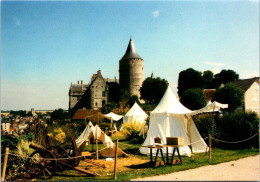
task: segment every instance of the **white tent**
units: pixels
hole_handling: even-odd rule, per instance
[[[144,124],[148,116],[141,108],[136,102],[135,103],[131,108],[126,114],[124,117],[125,122],[129,123],[130,124],[134,122],[135,121],[137,123]]]
[[[184,137],[184,146],[179,148],[180,154],[190,156],[191,154],[191,148],[187,145],[191,145],[193,153],[205,152],[207,147],[207,146],[203,139],[200,135],[194,123],[194,122],[189,114],[193,112],[182,105],[172,92],[169,86],[157,107],[151,112],[150,117],[150,124],[146,139],[142,146],[153,145],[154,143],[154,138],[159,136],[162,140],[162,144],[166,144],[166,137]],[[140,151],[143,154],[150,154],[150,149],[141,146]],[[169,150],[170,154],[172,152],[172,148],[170,146]],[[155,155],[155,149],[152,154]],[[166,152],[166,150],[164,147],[163,151]]]
[[[219,111],[224,108],[228,108],[228,104],[222,104],[218,102],[214,101],[213,104],[210,100],[207,105],[205,107],[198,110],[195,110],[191,113],[189,113],[193,115],[196,114],[210,112],[214,112]]]
[[[116,113],[111,112],[110,113],[105,115],[106,117],[111,118],[115,121],[116,121],[120,120],[123,116],[115,114]]]
[[[98,139],[103,142],[105,146],[109,148],[113,148],[115,146],[110,137],[109,137],[100,129],[98,125],[95,126],[95,128],[91,122],[90,121],[84,130],[81,134],[76,140],[76,144],[78,148],[79,147],[84,143],[87,141],[90,141],[91,138]]]

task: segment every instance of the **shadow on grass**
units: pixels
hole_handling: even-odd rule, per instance
[[[134,165],[128,166],[125,167],[132,169],[145,169],[143,168],[147,169],[145,168],[151,168],[151,166],[150,162],[146,162],[146,163]]]
[[[135,155],[140,154],[140,153],[139,149],[123,149],[124,152],[128,154],[132,154]]]

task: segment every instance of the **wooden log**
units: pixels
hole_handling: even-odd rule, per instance
[[[114,170],[114,177],[115,181],[117,178],[116,173],[117,175],[117,167],[116,169],[117,161],[117,156],[118,144],[118,140],[117,138],[116,143],[115,153],[115,157]]]
[[[84,159],[84,161],[82,162],[86,162],[87,164],[87,162],[97,166],[99,167],[106,168],[104,164],[100,164],[90,159]]]
[[[7,164],[9,151],[9,147],[6,147],[5,149],[5,153],[3,167],[1,181],[5,181],[5,176]]]
[[[93,172],[88,171],[79,167],[75,167],[63,162],[59,161],[57,162],[60,163],[60,164],[70,168],[71,169],[73,169],[82,173],[87,174],[91,176],[97,176],[97,174]]]

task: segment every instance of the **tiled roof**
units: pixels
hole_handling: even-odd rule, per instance
[[[81,84],[71,84],[70,91],[70,92],[75,93],[76,92],[80,92],[78,93],[82,92],[82,89]],[[83,84],[83,93],[89,85],[87,84]]]
[[[259,83],[259,77],[254,77],[254,78],[239,80],[230,82],[228,83],[236,85],[245,91],[247,91],[249,88],[255,81]]]
[[[82,120],[87,119],[93,121],[98,122],[98,120],[103,120],[105,117],[100,111],[96,110],[90,110],[82,109],[78,109],[76,113],[75,114],[72,119],[75,120]]]

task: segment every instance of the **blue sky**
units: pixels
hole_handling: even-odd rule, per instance
[[[131,35],[138,53],[144,60],[145,77],[151,76],[152,71],[157,76],[167,79],[175,93],[177,92],[177,82],[179,72],[188,68],[193,68],[199,71],[211,70],[216,73],[223,69],[231,69],[237,72],[241,78],[248,78],[259,75],[259,0],[249,1],[145,1],[141,2],[131,1],[108,1],[104,2],[90,1],[63,1],[58,2],[40,1],[1,2],[1,109],[5,110],[53,109],[61,108],[68,109],[68,93],[70,84],[82,79],[84,83],[89,82],[91,75],[95,73],[100,69],[103,77],[110,78],[118,77],[119,61],[124,54]]]

